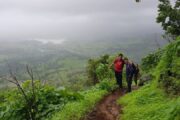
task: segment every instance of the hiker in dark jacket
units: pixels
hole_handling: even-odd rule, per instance
[[[131,88],[132,80],[134,72],[133,63],[128,60],[128,58],[126,58],[124,59],[126,66],[126,79],[128,88],[128,92],[131,92]]]

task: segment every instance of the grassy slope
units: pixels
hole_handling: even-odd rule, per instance
[[[172,70],[174,72],[178,75],[179,75],[178,70],[180,66],[179,61],[180,63],[180,58],[178,57],[177,57],[176,53],[171,53],[171,56],[168,56],[169,52],[170,51],[175,47],[173,46],[179,46],[179,43],[180,39],[175,42],[169,45],[165,48],[167,52],[165,52],[160,61],[155,69],[150,72],[155,76],[155,77],[153,81],[151,83],[146,85],[138,90],[126,95],[118,101],[118,102],[124,106],[124,112],[121,118],[121,120],[180,120],[180,97],[178,96],[174,96],[166,94],[165,90],[163,89],[161,84],[156,81],[162,81],[160,77],[160,74],[170,68],[167,67],[168,63],[168,59],[171,59],[172,65],[173,65]],[[179,83],[179,79],[177,78],[172,81],[171,81],[176,88],[178,88]],[[171,86],[170,89],[165,88],[168,90],[172,90]],[[176,48],[179,49],[178,47]]]
[[[120,104],[124,105],[123,114],[121,118],[121,120],[179,120],[180,118],[180,98],[170,98],[164,94],[164,92],[159,89],[155,86],[155,83],[154,83],[150,85],[147,85],[143,87],[137,91],[131,93],[127,95],[121,99],[119,101]]]
[[[108,92],[104,90],[96,90],[92,91],[84,96],[86,98],[82,100],[77,102],[68,103],[62,111],[61,111],[57,114],[53,116],[52,120],[78,120],[82,117],[90,110],[93,108],[97,101],[99,101],[102,97],[103,96]]]
[[[84,99],[75,102],[71,102],[65,105],[65,107],[60,111],[54,114],[52,118],[48,118],[48,120],[79,120],[85,116],[88,112],[92,110],[92,109],[100,99],[101,99],[111,90],[115,88],[115,81],[102,81],[102,82],[98,84],[90,89],[86,91],[81,92],[81,93],[84,97]]]

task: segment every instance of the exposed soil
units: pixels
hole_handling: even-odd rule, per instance
[[[117,99],[118,101],[119,97],[123,96],[126,92],[125,91],[127,90],[120,90],[118,89],[114,91],[110,94],[104,97],[96,106],[92,111],[92,112],[89,113],[84,120],[119,120],[120,118],[120,116],[119,116],[122,112],[122,108],[121,106],[117,104]],[[138,89],[134,87],[133,87],[133,89]]]

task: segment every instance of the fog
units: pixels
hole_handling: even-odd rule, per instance
[[[156,23],[155,19],[157,15],[157,10],[158,0],[143,0],[139,3],[136,3],[135,0],[0,0],[0,41],[4,41],[31,40],[38,40],[46,42],[49,41],[54,41],[60,43],[57,41],[83,40],[107,40],[119,39],[123,37],[127,37],[142,36],[142,35],[160,33],[162,32],[160,25]]]

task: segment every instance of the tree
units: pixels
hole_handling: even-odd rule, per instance
[[[110,77],[111,76],[111,72],[109,70],[108,66],[109,62],[108,64],[109,55],[105,54],[107,55],[104,55],[97,59],[89,59],[87,69],[88,77],[91,78],[89,79],[93,81],[93,84],[95,84],[102,80],[104,78]]]
[[[17,78],[17,77],[13,72],[9,65],[8,64],[9,68],[9,76],[5,78],[3,79],[5,79],[12,83],[16,85],[16,86],[20,92],[20,93],[22,96],[22,97],[26,104],[27,112],[25,113],[27,113],[25,117],[25,119],[30,120],[36,120],[36,115],[38,112],[38,110],[36,102],[36,95],[35,91],[34,78],[34,74],[32,70],[28,65],[26,66],[27,72],[31,79],[31,97],[29,97],[25,91],[25,90],[22,86]]]
[[[97,67],[99,63],[98,61],[93,59],[89,59],[87,69],[88,77],[92,80],[94,85],[99,82],[97,77],[96,70]]]
[[[170,0],[159,0],[160,3],[158,7],[159,8],[158,11],[158,15],[156,19],[157,21],[157,23],[161,23],[162,26],[165,31],[166,36],[172,36],[170,37],[174,38],[180,35],[180,0],[176,0],[174,7],[170,2]]]

